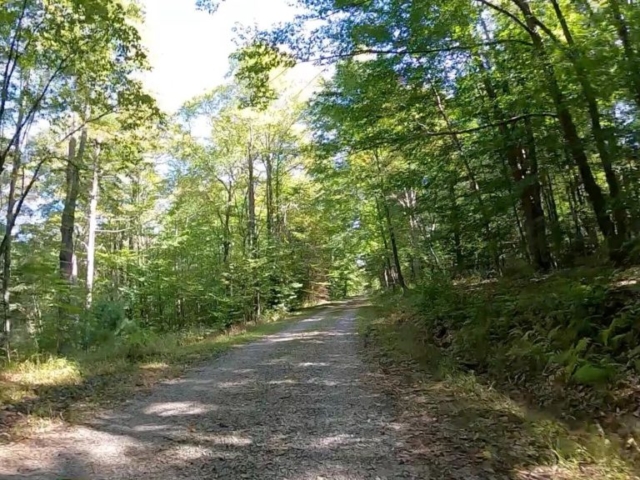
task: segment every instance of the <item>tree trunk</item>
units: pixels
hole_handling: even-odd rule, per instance
[[[270,239],[272,238],[274,228],[273,201],[273,164],[272,153],[268,152],[265,159],[266,183],[266,212],[267,234]]]
[[[525,203],[530,203],[531,212],[531,216],[526,218],[529,220],[533,246],[531,250],[535,265],[542,270],[548,270],[551,266],[551,259],[547,239],[547,230],[546,223],[542,201],[541,186],[537,152],[534,133],[530,118],[525,118],[524,123],[527,148],[522,148],[520,157],[525,185],[523,195],[526,195]]]
[[[519,196],[521,208],[524,215],[525,237],[527,241],[529,256],[537,269],[544,271],[549,270],[551,264],[546,236],[546,222],[542,205],[540,182],[538,178],[538,166],[535,140],[531,123],[528,118],[525,126],[526,148],[515,138],[516,132],[506,124],[500,124],[499,130],[505,144],[505,154],[514,184]],[[484,64],[479,61],[485,90],[493,107],[494,115],[498,121],[504,120],[505,116],[498,103],[498,95],[492,83]]]
[[[588,208],[588,200],[585,200],[584,187],[579,173],[576,173],[571,169],[573,189],[572,191],[575,196],[576,204],[580,213],[581,222],[587,235],[591,248],[595,250],[599,247],[600,243],[598,235],[598,230],[597,221],[593,223],[591,216],[586,214],[583,208]]]
[[[523,254],[529,263],[534,263],[530,255],[527,238],[524,231],[516,202],[512,206],[518,234],[520,241],[521,249]]]
[[[421,231],[418,217],[416,216],[417,200],[417,195],[415,189],[405,189],[403,197],[404,206],[408,211],[410,233],[409,238],[412,252],[410,260],[412,279],[415,283],[421,278],[423,267],[420,253],[422,242],[421,237]]]
[[[11,242],[9,242],[4,251],[3,260],[3,266],[2,289],[3,293],[2,297],[4,322],[3,323],[3,346],[7,360],[11,362],[11,342],[12,322],[10,308],[10,289],[11,261]]]
[[[583,234],[578,212],[578,202],[576,197],[575,188],[571,179],[567,185],[566,185],[568,201],[574,227],[574,240],[575,246],[572,250],[580,255],[584,255],[586,251],[585,239]]]
[[[448,183],[448,192],[452,206],[450,217],[452,227],[455,261],[455,269],[459,274],[465,270],[465,263],[462,244],[460,221],[460,208],[458,207],[455,189],[457,182],[457,178],[453,177]],[[436,265],[439,269],[438,263],[436,258]]]
[[[393,276],[391,276],[391,282],[389,282],[389,276],[392,271],[391,263],[389,257],[389,247],[386,236],[385,231],[382,212],[381,213],[380,202],[376,196],[375,203],[378,220],[379,232],[383,243],[384,251],[384,270],[385,272],[384,277],[388,287],[389,283],[393,283]]]
[[[281,237],[284,226],[284,220],[281,211],[281,157],[276,155],[276,159],[274,171],[274,178],[275,182],[273,199],[274,203],[274,210],[275,232],[278,237]]]
[[[83,128],[79,144],[76,152],[76,139],[72,138],[69,143],[69,148],[66,175],[66,196],[63,209],[60,229],[61,235],[61,242],[59,259],[60,263],[60,276],[69,284],[75,284],[77,277],[77,267],[74,249],[74,239],[75,217],[79,188],[79,171],[78,164],[83,158],[87,140],[87,131]]]
[[[547,214],[549,221],[551,231],[551,235],[556,256],[562,252],[564,234],[560,222],[560,218],[555,197],[554,187],[552,179],[548,172],[541,173],[541,185],[544,202],[547,207]]]
[[[93,299],[93,293],[95,270],[95,253],[97,222],[97,211],[99,192],[99,158],[100,152],[97,144],[93,153],[93,162],[92,181],[90,193],[90,199],[88,221],[87,267],[86,276],[86,297],[85,306],[87,310],[91,308]]]
[[[222,244],[223,248],[223,264],[227,265],[229,261],[231,244],[231,232],[230,228],[232,209],[234,190],[234,179],[229,175],[228,185],[223,178],[217,177],[218,182],[223,186],[226,194],[226,200],[224,208],[224,214],[221,219],[223,230],[223,240]]]
[[[606,199],[592,172],[582,141],[579,136],[577,129],[563,93],[558,83],[554,68],[548,56],[541,37],[537,31],[538,27],[534,17],[526,0],[512,0],[522,12],[526,19],[527,31],[532,41],[534,49],[543,66],[543,71],[548,84],[549,92],[555,107],[562,133],[572,158],[578,168],[584,187],[593,210],[600,230],[607,241],[612,259],[618,261],[621,244],[620,238],[616,234],[614,224],[608,214]]]
[[[403,291],[408,290],[402,273],[402,269],[398,251],[395,232],[392,221],[389,207],[385,197],[385,191],[386,191],[384,179],[384,174],[378,153],[377,151],[374,151],[374,156],[379,176],[378,181],[380,189],[382,206],[388,229],[391,246],[392,254],[396,270],[397,281]]]
[[[469,178],[473,195],[477,202],[481,215],[489,247],[491,257],[497,257],[496,249],[492,240],[492,234],[490,218],[487,210],[483,201],[478,180],[464,152],[462,143],[457,135],[453,134],[451,138]],[[435,102],[439,113],[445,124],[449,130],[455,130],[446,111],[444,101],[435,86],[431,83],[431,89],[434,95]],[[460,266],[460,262],[464,262],[461,246],[461,235],[458,221],[454,225],[454,241],[456,252],[456,261]],[[453,206],[457,211],[457,205],[455,200]]]
[[[387,224],[387,229],[388,227],[393,258],[396,270],[398,282],[403,291],[407,291],[407,287],[402,273],[402,269],[398,250],[395,232],[392,221],[389,207],[385,199],[383,197],[382,202]]]
[[[629,29],[626,21],[620,9],[619,0],[609,0],[609,5],[613,19],[614,24],[619,38],[628,64],[629,86],[629,90],[636,103],[637,107],[640,108],[640,63],[637,55],[631,43]]]
[[[223,262],[226,266],[228,264],[230,255],[231,239],[230,222],[231,216],[231,212],[233,196],[233,191],[230,184],[227,193],[227,203],[225,207],[224,224],[223,256]]]
[[[551,0],[556,16],[560,23],[565,38],[569,47],[569,53],[587,105],[596,146],[604,171],[612,202],[611,203],[616,230],[616,235],[622,239],[626,238],[627,224],[627,215],[621,200],[621,194],[620,183],[614,170],[613,165],[611,151],[607,144],[607,136],[601,124],[601,116],[597,101],[597,97],[587,71],[583,64],[581,55],[576,45],[571,31],[557,0]]]
[[[11,259],[12,239],[12,232],[8,229],[14,225],[16,212],[14,211],[16,203],[15,196],[19,170],[21,165],[21,153],[19,148],[19,144],[16,144],[13,161],[6,210],[6,224],[8,240],[5,246],[3,253],[2,288],[2,295],[4,326],[3,327],[5,353],[8,361],[11,361],[11,340],[12,324],[10,302]]]
[[[545,271],[550,268],[551,264],[546,236],[546,223],[542,204],[540,183],[538,177],[538,165],[535,139],[530,119],[525,118],[525,145],[517,137],[516,126],[511,127],[503,123],[498,127],[505,146],[504,151],[511,176],[519,197],[520,206],[524,216],[524,226],[527,251],[527,256],[537,269]],[[493,108],[493,116],[500,121],[505,120],[505,115],[500,107],[498,95],[489,74],[490,62],[487,57],[477,59],[476,63],[481,72],[483,85]],[[491,41],[490,31],[484,19],[480,18],[485,41]],[[522,236],[522,226],[516,211],[516,221],[519,232]],[[506,94],[509,95],[509,87],[506,83]]]
[[[251,256],[255,256],[256,242],[256,215],[255,192],[254,163],[253,153],[250,147],[247,155],[248,177],[248,212],[247,210],[248,218],[248,244]]]
[[[247,209],[248,221],[248,240],[249,258],[253,259],[258,258],[257,244],[256,223],[256,209],[255,186],[255,161],[253,149],[253,138],[250,136],[247,152],[248,182],[248,205]],[[260,282],[256,275],[252,276],[251,285],[253,298],[251,314],[249,320],[254,320],[260,313],[261,308],[260,291]]]

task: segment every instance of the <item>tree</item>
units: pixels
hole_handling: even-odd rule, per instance
[[[5,349],[10,353],[9,339],[11,331],[10,306],[11,243],[18,218],[47,163],[56,158],[58,145],[69,141],[69,156],[67,164],[67,195],[61,228],[60,266],[61,274],[68,281],[74,281],[74,221],[82,159],[87,141],[87,125],[120,109],[136,107],[142,116],[153,110],[152,101],[142,91],[139,83],[130,76],[132,72],[147,67],[135,22],[141,18],[136,4],[125,4],[115,0],[41,2],[36,0],[7,1],[0,21],[2,62],[2,75],[0,85],[0,175],[7,169],[8,160],[12,159],[8,195],[6,225],[0,251],[4,259],[3,284],[5,311],[4,331]],[[36,149],[32,127],[37,124],[50,126],[49,133],[38,133],[38,138],[51,140],[49,145],[39,144]],[[22,176],[21,189],[16,186],[21,172]],[[77,115],[78,111],[95,113]],[[34,163],[25,160],[35,158]]]
[[[337,64],[336,74],[315,101],[319,106],[315,127],[327,131],[317,135],[319,143],[333,144],[327,155],[352,155],[364,150],[389,149],[406,159],[420,177],[429,181],[429,189],[448,192],[445,208],[442,194],[437,196],[446,213],[436,207],[439,231],[451,230],[452,245],[444,250],[455,252],[456,264],[465,264],[462,239],[472,243],[477,231],[463,232],[459,221],[473,199],[473,213],[479,215],[488,262],[499,272],[513,242],[527,246],[512,253],[522,255],[538,269],[546,271],[584,243],[583,229],[589,230],[593,220],[606,243],[611,259],[622,264],[628,253],[631,184],[621,181],[623,159],[619,157],[626,130],[615,125],[621,98],[634,102],[635,73],[621,78],[612,72],[634,70],[634,51],[625,16],[618,13],[618,3],[586,8],[582,2],[553,1],[548,9],[540,1],[516,0],[470,2],[346,2],[298,1],[304,12],[291,22],[269,31],[256,32],[248,41],[246,51],[283,49],[298,60]],[[264,68],[240,68],[240,76],[258,91],[264,90]],[[590,203],[591,213],[579,208],[574,193],[559,199],[564,191],[553,186],[568,184]],[[416,212],[433,192],[418,194],[407,217],[416,220]],[[434,170],[443,163],[461,165],[445,176]],[[594,36],[582,35],[586,27],[597,25]],[[449,147],[433,151],[444,138],[449,138]],[[598,244],[597,235],[589,235],[592,250]],[[461,183],[471,186],[461,200]],[[609,33],[608,25],[616,26],[617,38]],[[625,168],[627,177],[636,175]]]

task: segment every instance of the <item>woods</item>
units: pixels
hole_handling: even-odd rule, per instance
[[[282,61],[313,62],[331,70],[309,104],[308,122],[315,159],[312,172],[326,194],[355,212],[350,235],[358,239],[362,269],[372,290],[383,292],[376,320],[372,320],[367,333],[384,353],[449,378],[470,377],[537,408],[559,408],[562,416],[596,423],[608,440],[636,454],[638,384],[639,364],[637,312],[638,196],[638,104],[636,96],[639,11],[636,2],[519,1],[300,1],[304,13],[285,25],[256,32],[246,52],[272,49],[282,55]],[[257,92],[265,89],[265,79],[250,67],[239,68]],[[592,463],[601,455],[586,447]],[[351,188],[352,196],[338,194]]]
[[[145,14],[138,2],[121,0],[5,0],[0,17],[0,205],[2,212],[2,366],[8,370],[36,358],[73,359],[86,354],[139,360],[172,334],[181,339],[197,331],[216,332],[279,316],[300,306],[367,293],[377,300],[394,332],[408,331],[415,358],[435,352],[429,363],[448,358],[456,367],[526,396],[540,408],[558,404],[576,418],[636,415],[640,369],[637,280],[640,251],[640,9],[636,0],[297,0],[297,16],[270,28],[237,29],[239,49],[230,58],[226,81],[189,100],[174,112],[162,112],[139,78],[151,68],[141,36]],[[301,65],[315,65],[317,76],[302,89],[289,76]],[[192,7],[215,15],[219,2],[199,0]]]
[[[38,352],[59,353],[97,348],[105,342],[144,342],[148,331],[175,331],[202,324],[218,328],[328,296],[330,291],[345,288],[334,278],[338,271],[355,267],[340,265],[327,246],[345,220],[322,218],[322,206],[304,170],[309,161],[301,128],[302,105],[293,96],[266,111],[241,108],[249,91],[238,83],[223,86],[190,101],[173,117],[161,112],[133,75],[149,68],[138,31],[144,19],[136,3],[113,1],[46,2],[22,0],[8,3],[1,20],[3,65],[1,114],[3,203],[6,214],[3,243],[3,349],[6,359],[21,359]]]
[[[292,39],[285,29],[262,33],[264,41],[302,45],[305,38],[311,42],[299,58],[336,63],[336,73],[314,100],[314,135],[319,146],[334,155],[337,150],[354,155],[377,155],[398,166],[398,174],[385,174],[387,183],[418,192],[418,202],[413,207],[396,200],[397,215],[415,219],[432,227],[419,235],[419,248],[407,256],[423,256],[427,242],[436,245],[435,256],[424,260],[428,269],[503,271],[518,257],[540,270],[572,266],[575,259],[606,247],[610,259],[619,265],[633,260],[636,229],[635,185],[637,145],[634,91],[633,50],[616,20],[618,4],[544,3],[514,1],[497,4],[489,2],[394,2],[382,4],[375,2],[311,2]],[[309,33],[305,22],[330,15],[342,20],[322,25]],[[634,4],[626,5],[625,20],[634,23]],[[409,250],[417,243],[406,241]]]

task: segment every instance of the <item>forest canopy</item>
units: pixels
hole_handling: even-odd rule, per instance
[[[0,17],[2,69],[0,96],[0,167],[4,216],[2,241],[3,347],[6,356],[93,348],[103,342],[202,325],[224,327],[321,299],[343,297],[368,289],[410,290],[440,278],[501,277],[515,271],[531,276],[596,261],[625,267],[637,261],[640,206],[638,186],[638,113],[640,97],[638,10],[635,2],[549,0],[357,1],[299,0],[297,17],[267,30],[239,29],[240,49],[230,58],[230,80],[187,102],[176,113],[161,112],[137,78],[149,65],[139,31],[145,15],[137,3],[120,0],[8,0]],[[320,65],[319,79],[309,100],[278,77],[301,62]],[[213,13],[220,3],[197,0],[195,7]]]

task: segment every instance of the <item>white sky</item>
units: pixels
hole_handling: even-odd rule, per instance
[[[150,93],[154,94],[162,110],[175,111],[187,100],[208,90],[225,81],[224,77],[228,70],[228,57],[235,49],[233,28],[236,24],[257,26],[264,29],[277,22],[289,20],[295,10],[287,5],[288,0],[225,0],[214,15],[195,10],[195,0],[140,0],[146,12],[146,21],[142,31],[144,42],[149,52],[149,60],[154,70],[144,75],[144,81]],[[309,82],[317,72],[306,68],[304,75]]]

